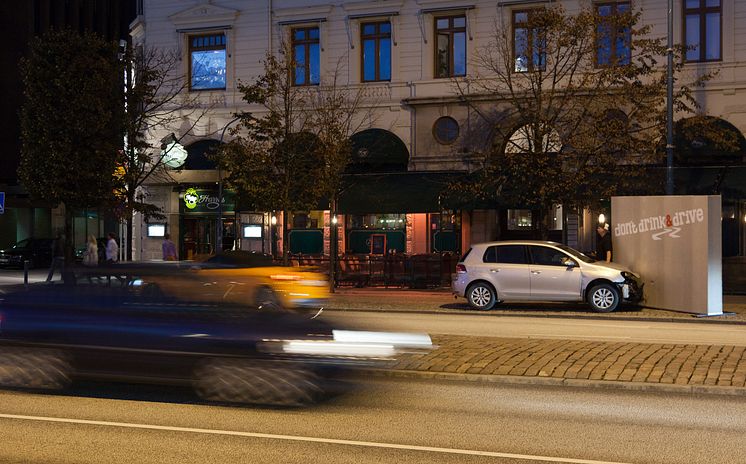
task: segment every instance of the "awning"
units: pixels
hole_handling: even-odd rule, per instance
[[[461,177],[462,173],[422,172],[407,172],[403,173],[378,174],[349,176],[347,180],[351,183],[340,196],[338,204],[339,213],[345,214],[394,213],[418,213],[437,212],[446,207],[442,201],[443,192],[449,183]]]

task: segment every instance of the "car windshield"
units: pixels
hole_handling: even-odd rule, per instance
[[[596,261],[596,260],[586,255],[579,251],[565,245],[557,244],[556,247],[564,251],[569,254],[573,257],[577,259],[586,263],[592,263]]]
[[[30,240],[29,239],[25,239],[15,244],[12,248],[15,249],[23,249],[28,248],[30,244]]]

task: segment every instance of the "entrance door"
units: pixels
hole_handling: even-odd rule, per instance
[[[209,217],[185,217],[183,221],[181,247],[181,256],[188,260],[193,259],[198,255],[210,255],[215,253],[215,242],[216,237],[215,232],[217,219]]]

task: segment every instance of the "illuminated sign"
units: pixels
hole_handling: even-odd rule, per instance
[[[192,188],[188,188],[184,194],[184,204],[188,209],[192,210],[196,208],[200,198],[198,194],[196,189]]]

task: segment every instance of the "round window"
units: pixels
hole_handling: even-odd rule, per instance
[[[452,144],[459,137],[459,126],[456,120],[450,117],[441,117],[435,121],[433,129],[434,136],[437,141],[442,144]]]

